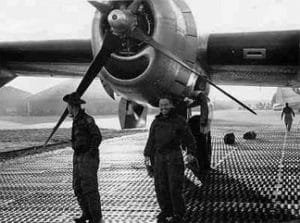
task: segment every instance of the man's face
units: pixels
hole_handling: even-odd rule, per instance
[[[168,115],[168,114],[173,107],[174,107],[172,103],[171,103],[169,99],[165,99],[163,98],[159,100],[159,106],[161,114],[165,116]]]
[[[70,117],[73,118],[75,117],[75,110],[76,110],[74,105],[68,104],[67,107],[69,114]]]

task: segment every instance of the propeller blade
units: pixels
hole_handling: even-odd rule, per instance
[[[101,49],[98,53],[97,55],[92,62],[85,75],[78,87],[76,91],[81,96],[84,94],[85,90],[86,90],[105,64],[111,53],[115,52],[116,51],[121,48],[122,44],[122,43],[121,39],[117,36],[109,32],[105,35],[103,42],[103,44]]]
[[[137,11],[142,1],[143,0],[134,0],[128,7],[127,9],[133,14],[135,14]]]
[[[44,145],[45,146],[46,146],[59,127],[65,119],[67,117],[68,113],[68,109],[66,108],[64,111],[64,112],[61,116],[55,127],[53,129],[50,135],[46,141]]]
[[[219,87],[210,80],[207,77],[196,70],[192,68],[181,59],[177,56],[172,53],[172,52],[156,41],[153,38],[146,35],[138,28],[137,28],[132,31],[131,30],[130,36],[133,38],[137,39],[146,43],[154,48],[163,54],[179,64],[188,70],[189,70],[197,75],[203,80],[207,82],[218,90],[237,103],[252,113],[256,115],[258,115],[253,110],[243,103]]]
[[[105,35],[103,42],[102,48],[101,49],[93,60],[88,69],[84,77],[78,87],[76,91],[80,96],[81,97],[90,85],[94,79],[98,74],[112,53],[119,49],[120,49],[122,43],[120,38],[116,36],[109,32]],[[45,143],[44,146],[46,146],[61,124],[64,121],[68,114],[68,110],[66,108],[64,112],[62,115]]]
[[[99,11],[104,14],[108,14],[112,9],[113,8],[109,5],[105,4],[95,1],[88,1],[89,3]]]

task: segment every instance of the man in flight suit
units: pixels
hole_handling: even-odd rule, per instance
[[[97,223],[101,222],[102,217],[100,199],[98,188],[97,172],[99,165],[99,153],[98,148],[101,142],[102,138],[100,131],[92,117],[85,113],[85,112],[80,105],[85,103],[75,91],[74,93],[64,96],[63,100],[68,103],[68,110],[70,115],[73,119],[72,134],[72,147],[74,151],[73,160],[73,187],[76,198],[77,196],[78,203],[82,211],[82,216],[73,220],[77,223],[84,223],[88,220],[89,223]]]
[[[291,128],[293,120],[293,117],[295,117],[295,114],[292,108],[290,107],[289,106],[287,102],[286,105],[283,109],[282,113],[281,114],[281,121],[283,117],[284,114],[285,118],[284,116],[284,120],[286,127],[287,131],[289,132]]]
[[[144,152],[145,159],[145,163],[149,163],[151,159],[154,172],[155,189],[161,212],[158,216],[158,222],[182,222],[182,219],[185,213],[185,206],[182,192],[184,180],[184,163],[181,148],[187,149],[187,161],[190,161],[194,159],[193,155],[196,148],[195,140],[184,118],[177,114],[174,109],[172,99],[167,97],[164,97],[159,100],[160,114],[156,116],[155,120],[153,121],[150,129],[149,136]]]

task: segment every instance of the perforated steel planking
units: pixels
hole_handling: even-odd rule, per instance
[[[185,222],[276,222],[293,220],[300,217],[300,192],[299,165],[300,151],[298,147],[300,138],[299,131],[292,132],[285,136],[285,132],[275,127],[262,128],[257,130],[258,134],[257,140],[245,140],[241,138],[245,128],[229,126],[235,131],[237,141],[236,145],[224,145],[223,137],[226,127],[215,128],[212,133],[213,140],[212,166],[216,169],[205,175],[199,175],[202,184],[196,184],[197,178],[190,171],[186,171],[186,179],[184,192],[187,208]],[[62,223],[72,222],[72,218],[81,214],[72,190],[72,151],[69,147],[62,150],[26,157],[0,163],[0,222],[13,223],[17,222]],[[101,160],[99,174],[99,187],[102,203],[103,213],[106,222],[155,222],[155,218],[159,211],[152,180],[147,177],[144,167],[142,151],[144,147],[147,134],[134,135],[106,141],[100,147]]]

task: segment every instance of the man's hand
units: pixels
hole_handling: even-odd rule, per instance
[[[145,164],[148,175],[148,176],[152,178],[154,174],[154,171],[152,166],[151,165],[151,160],[149,156],[145,156],[144,162]]]
[[[185,158],[185,163],[190,163],[194,161],[195,160],[197,159],[192,155],[191,154],[187,154]]]
[[[151,161],[149,156],[145,156],[144,159],[144,164],[147,166],[151,166]]]
[[[188,168],[192,167],[193,165],[192,166],[193,162],[195,164],[197,169],[199,169],[199,163],[197,159],[198,158],[196,158],[192,155],[191,154],[187,154],[185,158],[185,163]]]

